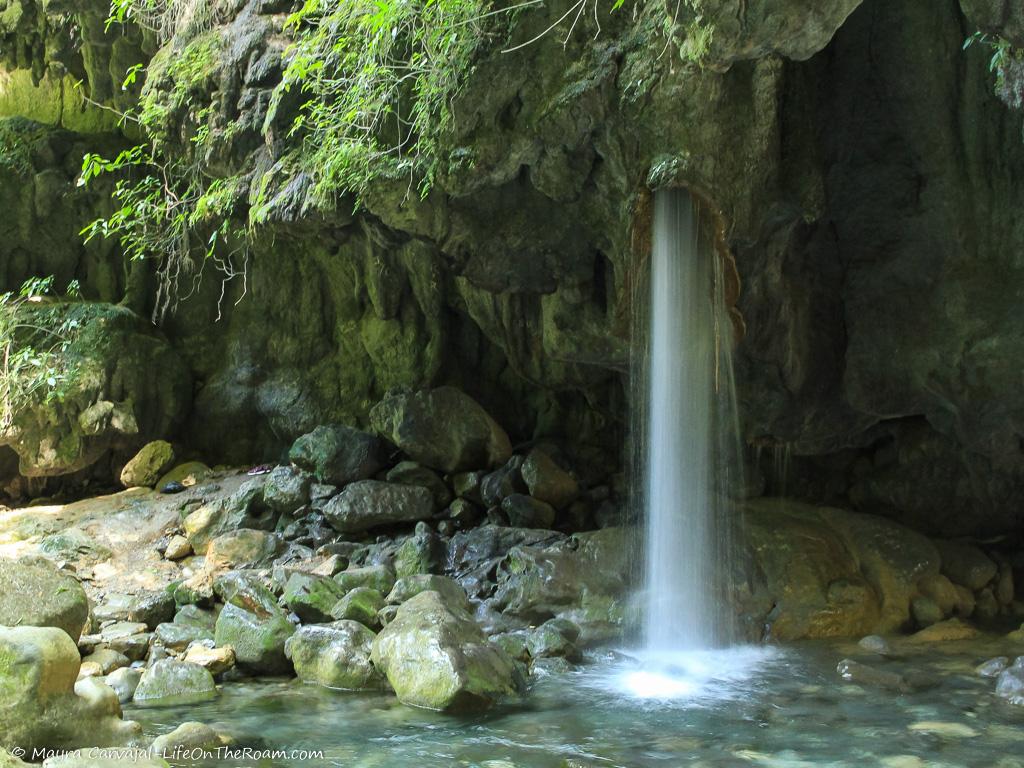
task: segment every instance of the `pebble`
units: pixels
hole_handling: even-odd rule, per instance
[[[908,727],[911,731],[933,735],[945,738],[973,738],[979,735],[977,731],[966,724],[953,722],[929,721],[922,721],[911,725]]]
[[[168,541],[164,556],[168,560],[174,561],[184,559],[193,553],[192,547],[189,541],[186,537],[179,535],[175,535]]]

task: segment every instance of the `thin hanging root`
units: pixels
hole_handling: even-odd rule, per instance
[[[578,12],[581,7],[585,6],[586,0],[578,0],[566,13],[542,32],[533,38],[516,46],[502,50],[501,53],[510,53],[529,46],[541,39],[555,29],[573,13]]]

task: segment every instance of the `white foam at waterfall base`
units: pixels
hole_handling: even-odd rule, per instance
[[[625,655],[633,657],[628,661],[619,663],[615,672],[605,677],[608,687],[620,693],[643,700],[689,706],[699,706],[746,695],[762,673],[766,665],[782,658],[782,653],[774,647],[748,645],[725,648],[671,652],[627,651]]]

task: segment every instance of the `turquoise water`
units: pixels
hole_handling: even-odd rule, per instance
[[[537,678],[525,699],[473,716],[454,717],[406,708],[389,695],[335,692],[291,681],[226,683],[217,701],[167,710],[130,708],[125,715],[143,722],[147,736],[155,737],[190,719],[205,722],[233,735],[240,744],[259,748],[323,750],[324,759],[224,759],[207,765],[266,766],[324,765],[351,768],[427,768],[458,766],[489,768],[557,768],[566,765],[648,768],[684,766],[803,768],[807,766],[882,766],[886,768],[975,767],[1024,768],[1024,708],[1009,705],[993,696],[994,681],[976,676],[974,666],[991,656],[1024,653],[1001,640],[906,650],[903,659],[887,662],[848,645],[808,644],[702,660],[692,669],[675,671],[692,683],[673,700],[637,697],[637,663],[613,654],[596,654],[574,671],[557,671]],[[906,695],[845,683],[835,671],[837,662],[848,656],[885,670],[914,674],[934,687]]]

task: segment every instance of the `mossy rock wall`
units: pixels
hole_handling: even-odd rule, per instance
[[[884,514],[950,535],[1007,531],[1021,522],[1017,500],[1024,489],[1024,405],[1015,378],[1024,352],[1014,291],[1023,236],[1021,118],[996,100],[984,50],[961,46],[976,27],[1014,37],[1013,18],[998,19],[984,0],[749,1],[704,3],[716,33],[699,66],[665,49],[664,9],[655,1],[609,16],[599,36],[583,25],[564,47],[551,36],[513,55],[492,50],[482,55],[457,101],[445,165],[430,196],[420,201],[404,180],[369,188],[357,216],[344,198],[329,216],[308,210],[304,181],[282,172],[266,225],[248,252],[247,277],[223,287],[212,272],[162,328],[196,381],[190,411],[178,435],[214,461],[270,458],[316,424],[339,421],[365,425],[369,407],[391,387],[458,384],[488,408],[518,441],[549,435],[596,448],[595,471],[608,472],[621,462],[626,424],[630,339],[646,189],[685,184],[716,208],[743,284],[738,305],[748,331],[736,350],[745,440],[766,455],[792,456],[787,493]],[[42,196],[49,179],[71,182],[77,137],[55,158],[36,153],[23,175],[0,168],[0,197],[19,213],[0,241],[0,277],[8,288],[32,273],[79,276],[91,298],[126,300],[143,317],[152,309],[150,279],[143,264],[125,272],[111,246],[82,247],[70,231],[106,203],[83,192]],[[212,162],[254,185],[286,146],[285,123],[261,135],[270,92],[280,76],[282,3],[241,2],[219,9],[212,32],[186,28],[158,55],[157,64],[203,35],[217,35],[221,58],[194,81],[223,120],[239,127]],[[84,45],[72,62],[100,100],[115,100],[113,71],[148,41],[100,34],[93,9],[83,13]],[[41,77],[38,24],[10,33],[26,43],[12,66]],[[564,12],[556,4],[518,19],[512,38],[526,40]],[[173,102],[175,84],[153,78],[149,94]],[[171,109],[168,138],[180,134]],[[770,491],[781,490],[782,478],[768,477]]]

